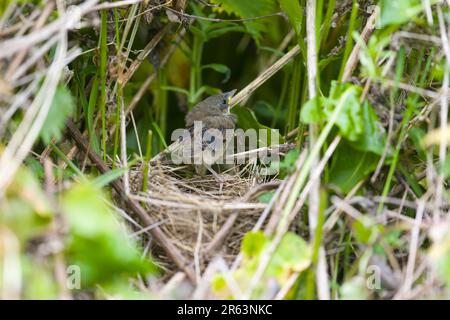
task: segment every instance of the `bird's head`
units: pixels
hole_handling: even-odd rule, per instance
[[[205,103],[210,106],[215,106],[219,107],[220,110],[225,113],[229,111],[229,107],[232,96],[233,97],[237,90],[235,88],[234,90],[220,94],[215,95],[211,96],[204,100],[204,104]]]

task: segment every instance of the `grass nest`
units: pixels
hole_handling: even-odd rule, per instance
[[[193,262],[197,272],[203,271],[213,257],[219,254],[227,261],[232,262],[240,250],[240,244],[244,234],[252,230],[267,206],[259,197],[279,185],[279,180],[272,176],[259,176],[258,171],[258,165],[250,163],[242,167],[236,167],[220,173],[221,181],[209,174],[202,176],[194,174],[192,166],[182,166],[164,165],[160,163],[150,165],[146,192],[143,189],[144,166],[136,166],[130,173],[131,189],[136,200],[140,201],[145,207],[150,215],[170,240],[188,260]],[[159,251],[158,259],[162,268],[168,271],[174,271],[175,266]]]

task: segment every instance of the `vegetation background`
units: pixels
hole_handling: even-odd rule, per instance
[[[450,217],[448,179],[450,172],[449,140],[450,2],[437,0],[116,0],[3,0],[0,4],[0,299],[216,298],[325,299],[385,299],[450,298]],[[248,167],[230,183],[199,180],[188,170],[176,177],[172,166],[149,161],[170,145],[171,131],[184,126],[185,113],[207,96],[237,88],[239,93],[232,102],[240,129],[280,130],[283,145],[280,175],[262,179]],[[171,203],[192,213],[195,221],[198,213],[205,215],[217,204],[211,198],[212,191],[227,194],[228,209],[219,209],[219,233],[201,223],[188,226],[195,237],[191,252],[172,238],[167,228],[172,222],[157,215]],[[160,180],[177,184],[186,200],[170,198],[170,187],[158,202],[151,197]],[[214,248],[215,257],[203,257],[203,247],[197,245],[203,228],[226,249]],[[232,225],[238,216],[247,216],[244,224]],[[231,242],[221,238],[222,233],[236,235]],[[257,194],[245,199],[246,192]]]

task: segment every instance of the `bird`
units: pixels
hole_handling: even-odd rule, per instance
[[[208,129],[215,129],[219,130],[224,138],[227,129],[234,129],[236,125],[237,119],[236,115],[230,113],[230,102],[237,90],[233,90],[231,91],[214,95],[207,98],[195,105],[191,111],[185,116],[185,124],[191,135],[192,138],[194,134],[194,125],[196,121],[201,121],[202,127],[201,138],[201,149],[203,153],[203,160],[207,155],[208,160],[200,165],[195,165],[195,169],[198,175],[206,175],[206,169],[212,173],[216,178],[220,178],[210,165],[214,163],[223,156],[227,146],[223,147],[223,141],[216,141],[214,134],[209,140],[203,136]]]
[[[194,121],[202,121],[206,128],[225,129],[234,129],[236,122],[236,115],[229,113],[229,105],[231,98],[235,95],[236,89],[231,91],[214,95],[207,98],[195,105],[191,111],[185,117],[186,128],[191,129],[194,125]]]

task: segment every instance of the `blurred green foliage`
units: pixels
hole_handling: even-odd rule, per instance
[[[254,289],[252,297],[258,299],[263,298],[269,288],[265,284],[270,278],[275,281],[274,285],[281,287],[289,280],[290,275],[294,272],[300,272],[308,268],[311,262],[311,249],[307,243],[300,237],[294,233],[288,232],[276,246],[275,251],[271,254],[269,262],[261,280]],[[239,284],[241,288],[249,288],[252,279],[259,265],[264,262],[265,253],[273,244],[274,240],[269,238],[259,231],[247,233],[242,241],[241,251],[244,260],[239,268],[231,274],[234,281]],[[228,299],[232,298],[237,299],[229,289],[226,278],[221,275],[217,275],[214,280],[213,284],[213,288],[215,292],[219,297]]]
[[[0,281],[0,288],[4,298],[47,299],[57,299],[64,291],[74,289],[72,295],[82,291],[112,295],[124,298],[129,294],[137,298],[129,284],[129,278],[139,274],[144,276],[155,274],[157,269],[148,258],[143,258],[139,248],[129,236],[121,217],[114,212],[108,204],[108,198],[100,188],[87,181],[74,184],[62,194],[58,206],[46,196],[38,181],[28,169],[21,168],[7,191],[5,200],[0,202],[0,249],[0,270],[9,280],[24,284],[22,288],[15,288],[11,283]],[[64,262],[66,269],[62,271],[64,276],[63,280],[56,278],[57,258]],[[71,288],[70,282],[79,283],[79,287]],[[80,270],[74,275],[71,270]],[[101,292],[96,292],[98,288],[102,288]]]
[[[56,141],[60,141],[62,136],[61,130],[65,127],[65,123],[68,117],[72,115],[75,109],[75,105],[74,101],[70,92],[67,88],[63,86],[59,86],[56,91],[51,103],[49,111],[40,134],[45,144],[49,144],[53,137]]]
[[[220,8],[215,9],[218,11],[224,11],[230,14],[235,14],[239,17],[244,18],[250,18],[263,16],[272,14],[277,11],[277,2],[273,0],[246,1],[236,0],[213,0],[212,3],[217,3],[221,5]],[[263,20],[256,20],[254,21],[247,21],[243,24],[245,24],[247,30],[258,43],[261,39],[263,33],[267,32],[267,21]]]
[[[62,208],[70,228],[66,250],[69,263],[79,266],[83,273],[82,280],[82,286],[91,287],[98,283],[107,283],[124,276],[130,276],[139,273],[146,274],[156,270],[146,259],[141,258],[139,252],[127,235],[125,230],[114,217],[108,206],[102,198],[100,190],[89,184],[81,184],[74,187],[63,196],[62,203]]]
[[[393,190],[393,182],[400,186],[405,181],[417,198],[429,188],[427,179],[417,177],[425,172],[425,164],[437,160],[438,148],[426,150],[421,143],[429,125],[418,122],[428,102],[415,92],[409,92],[406,98],[395,85],[403,82],[419,88],[435,89],[441,86],[446,72],[446,64],[432,44],[412,45],[400,39],[393,40],[393,34],[401,28],[418,33],[431,30],[425,19],[423,0],[341,1],[317,1],[318,96],[309,101],[306,56],[305,0],[214,0],[221,8],[212,8],[190,0],[185,12],[205,18],[194,19],[165,66],[160,64],[176,37],[171,32],[142,64],[124,88],[117,85],[119,64],[136,60],[140,51],[169,20],[165,10],[154,11],[150,19],[141,12],[129,20],[130,7],[102,12],[100,25],[69,32],[70,41],[78,44],[84,52],[68,65],[73,74],[72,80],[57,87],[33,154],[26,159],[0,202],[0,275],[0,291],[12,297],[45,299],[60,297],[66,284],[56,277],[57,260],[68,266],[79,266],[81,290],[73,290],[73,294],[87,293],[95,297],[147,298],[135,288],[130,279],[157,275],[157,269],[151,258],[143,257],[140,247],[110,203],[107,184],[121,176],[125,169],[116,169],[102,176],[83,159],[69,159],[63,155],[70,150],[63,138],[64,122],[71,116],[86,133],[91,148],[106,160],[117,159],[119,152],[119,110],[136,102],[132,122],[127,127],[125,152],[133,165],[145,153],[147,159],[167,146],[172,130],[183,126],[186,112],[208,95],[233,89],[241,90],[288,50],[298,44],[301,49],[300,55],[255,91],[244,103],[233,108],[232,112],[238,116],[238,128],[264,130],[270,138],[276,128],[280,130],[279,143],[289,142],[297,145],[278,162],[270,165],[281,168],[277,178],[283,179],[295,172],[297,158],[307,145],[308,125],[315,124],[319,130],[331,122],[333,127],[321,153],[337,133],[343,138],[324,171],[321,183],[330,195],[346,195],[374,172],[385,154],[382,185],[368,183],[359,188],[358,194],[388,196]],[[335,237],[342,248],[333,258],[333,292],[343,298],[369,298],[362,272],[372,252],[383,255],[385,246],[405,254],[404,226],[385,227],[368,214],[348,224],[338,223]],[[297,284],[303,284],[305,274],[313,265],[314,248],[304,240],[304,223],[302,215],[298,222],[299,233],[287,232],[270,258],[267,269],[253,293],[255,297],[263,297],[267,290],[264,284],[275,278],[277,287],[283,287],[294,272],[300,274]],[[244,237],[241,247],[244,263],[230,276],[245,289],[274,239],[260,232],[250,232]],[[425,248],[440,278],[450,288],[450,262],[448,225],[442,230],[433,230],[430,247]],[[377,29],[366,44],[359,34],[369,14],[366,4],[380,4],[381,16]],[[51,196],[45,188],[46,173],[37,155],[46,151],[50,144],[50,158],[59,165],[51,171],[60,184]],[[354,73],[355,78],[345,83],[340,81],[354,43],[361,45],[360,66]],[[214,282],[215,293],[224,298],[235,298],[224,276],[218,275]],[[395,114],[389,145],[386,131],[387,125],[379,119],[391,109]],[[360,79],[370,81],[379,92],[365,92]],[[16,129],[24,114],[20,109],[12,120],[11,129]],[[305,297],[300,285],[290,291],[287,297]],[[28,4],[25,13],[35,4],[41,6],[44,2],[19,0],[16,5]],[[259,202],[269,203],[274,193],[270,191],[260,196]],[[446,177],[450,177],[450,162],[448,158],[441,169]],[[0,2],[0,16],[4,13],[11,0]],[[149,75],[154,75],[154,81],[140,92]],[[332,120],[333,112],[341,105],[343,110]],[[414,210],[406,209],[404,214],[414,218]],[[183,26],[179,23],[172,32],[179,32]],[[69,167],[63,169],[59,164],[61,160]],[[287,19],[275,14],[283,11]],[[51,61],[52,52],[43,58]]]

